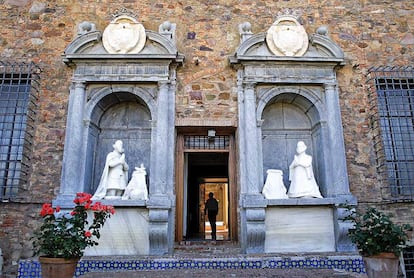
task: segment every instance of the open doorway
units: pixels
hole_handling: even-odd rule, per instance
[[[210,192],[214,192],[214,197],[218,200],[219,206],[219,212],[217,216],[217,240],[229,240],[229,203],[228,162],[228,153],[187,153],[185,157],[187,168],[186,190],[184,201],[186,205],[184,209],[184,217],[186,224],[183,231],[183,235],[186,240],[200,240],[211,239],[211,228],[207,217],[204,212],[204,205]]]
[[[207,200],[210,193],[213,193],[213,195],[218,202],[219,211],[216,220],[216,240],[229,240],[229,231],[228,227],[229,223],[229,216],[228,187],[228,178],[206,178],[203,182],[199,187],[200,205],[199,220],[200,226],[199,230],[203,232],[204,235],[201,235],[206,239],[212,239],[212,229],[208,217],[203,209],[205,206],[205,200]]]
[[[209,193],[213,192],[215,197],[219,202],[219,213],[217,217],[217,240],[228,240],[233,242],[238,240],[237,199],[238,192],[236,178],[236,159],[233,129],[216,129],[214,136],[200,134],[207,134],[207,128],[199,128],[189,129],[185,128],[177,134],[176,171],[176,216],[175,241],[192,241],[209,240],[211,236],[211,228],[208,219],[204,214],[204,207]]]

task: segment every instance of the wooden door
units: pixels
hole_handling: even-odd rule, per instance
[[[238,192],[237,181],[235,141],[234,139],[233,130],[221,131],[222,134],[229,136],[229,145],[227,149],[218,150],[204,149],[200,148],[196,149],[189,149],[184,146],[184,138],[187,134],[192,135],[201,133],[198,131],[190,131],[186,129],[181,129],[183,130],[177,134],[176,165],[176,187],[175,191],[176,197],[176,222],[175,237],[176,241],[180,241],[184,239],[183,232],[183,224],[185,220],[183,212],[185,208],[184,195],[185,164],[184,153],[195,153],[199,152],[208,153],[208,152],[215,153],[223,152],[228,153],[228,191],[229,197],[228,201],[229,215],[229,236],[231,241],[238,241],[238,223],[237,216]],[[205,227],[206,215],[203,220],[200,212],[204,213],[204,207],[205,197],[201,197],[205,193],[205,189],[199,191],[199,226],[203,225],[203,229],[205,232]]]
[[[204,235],[205,233],[205,225],[206,217],[204,208],[205,206],[205,185],[204,183],[199,185],[199,214],[198,212],[199,218],[199,233]]]

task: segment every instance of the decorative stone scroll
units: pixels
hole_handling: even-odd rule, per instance
[[[104,48],[111,54],[136,54],[140,52],[143,48],[145,44],[146,40],[146,36],[145,29],[137,20],[132,17],[128,15],[120,15],[112,21],[105,29],[103,33],[102,40]]]
[[[301,56],[307,51],[309,42],[307,33],[304,28],[297,20],[293,15],[283,15],[278,18],[269,29],[266,36],[266,40],[268,47],[273,54],[280,56]]]

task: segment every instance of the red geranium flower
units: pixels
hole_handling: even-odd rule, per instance
[[[99,202],[93,203],[91,194],[85,193],[77,193],[74,199],[75,206],[71,211],[55,214],[55,212],[61,212],[61,208],[56,206],[55,210],[50,203],[43,204],[40,213],[43,223],[35,233],[33,244],[35,251],[35,255],[42,255],[55,258],[65,258],[82,257],[86,247],[93,246],[98,244],[97,240],[100,233],[99,231],[103,226],[105,222],[115,211],[112,206],[104,206]],[[93,221],[88,221],[89,217],[93,217]]]

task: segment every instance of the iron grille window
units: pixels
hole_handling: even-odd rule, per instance
[[[189,149],[215,150],[227,150],[229,147],[229,136],[216,136],[212,137],[206,136],[185,136],[184,139],[184,148]]]
[[[389,184],[389,193],[391,198],[404,199],[413,199],[414,195],[414,71],[410,68],[399,68],[382,67],[374,69],[370,69],[370,75],[374,85],[377,108],[377,117],[373,117],[373,127],[378,129],[376,140],[379,168]]]
[[[405,248],[403,251],[404,264],[407,278],[414,278],[414,246],[412,246]]]
[[[37,87],[39,69],[32,63],[20,63],[4,62],[0,61],[0,199],[3,200],[15,197],[19,189],[27,183],[29,167],[30,153],[34,129],[34,118],[38,92]]]

